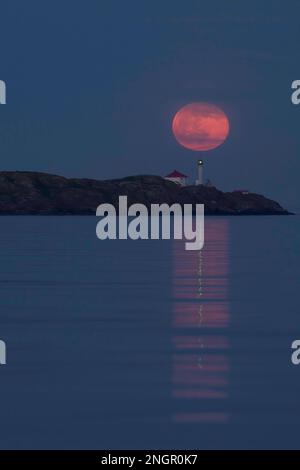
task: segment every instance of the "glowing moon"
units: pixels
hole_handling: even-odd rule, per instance
[[[172,127],[173,132],[176,139],[182,146],[195,151],[204,151],[213,149],[221,145],[227,138],[229,131],[229,120],[223,111],[217,106],[207,103],[190,103],[180,109],[173,118]]]

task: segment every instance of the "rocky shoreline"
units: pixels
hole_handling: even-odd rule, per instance
[[[258,194],[235,191],[231,192],[223,192],[214,187],[200,186],[190,186],[182,187],[161,177],[149,175],[133,176],[112,180],[102,180],[67,178],[46,173],[17,171],[9,172],[2,171],[0,175],[0,215],[95,215],[97,206],[103,203],[110,203],[117,207],[119,195],[124,195],[128,196],[128,205],[135,203],[142,203],[149,208],[152,203],[204,204],[206,215],[286,215],[291,214],[276,202]]]

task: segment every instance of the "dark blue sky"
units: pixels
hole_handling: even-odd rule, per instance
[[[271,196],[291,208],[299,207],[300,141],[300,107],[291,105],[291,81],[300,78],[300,1],[287,2],[272,0],[232,1],[120,0],[116,1],[88,0],[2,0],[0,7],[0,78],[7,82],[7,106],[0,106],[0,139],[1,169],[45,171],[70,176],[100,178],[119,177],[134,174],[164,174],[175,168],[195,177],[196,154],[179,146],[173,138],[170,125],[174,113],[182,105],[192,101],[207,101],[221,106],[231,120],[231,133],[225,144],[207,155],[206,173],[218,187],[228,190],[242,186]]]

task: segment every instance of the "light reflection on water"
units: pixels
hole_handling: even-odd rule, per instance
[[[0,338],[6,341],[8,348],[8,365],[1,368],[0,383],[1,413],[0,447],[4,449],[33,448],[145,449],[298,448],[300,369],[290,362],[290,342],[299,337],[299,310],[300,251],[295,249],[300,243],[300,217],[268,217],[206,218],[205,248],[200,252],[185,252],[184,243],[165,240],[141,241],[120,240],[102,243],[95,237],[94,217],[4,217],[0,233]]]
[[[229,250],[228,237],[228,221],[219,219],[206,221],[205,234],[205,245],[202,251],[186,251],[184,241],[173,241],[173,295],[174,299],[173,316],[174,335],[173,340],[174,346],[172,380],[172,395],[178,405],[173,415],[173,419],[177,422],[228,422],[230,416],[226,402],[228,395],[230,366],[228,352],[230,346],[227,334],[230,316],[228,297]]]

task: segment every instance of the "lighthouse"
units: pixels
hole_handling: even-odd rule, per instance
[[[203,167],[204,163],[202,159],[198,159],[197,163],[197,167],[198,171],[197,170],[198,175],[198,179],[196,181],[196,185],[203,185]]]

